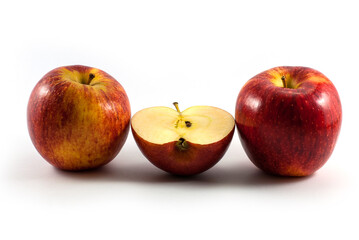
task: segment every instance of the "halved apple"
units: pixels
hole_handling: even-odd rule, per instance
[[[181,112],[178,107],[178,103],[174,102],[176,110],[166,107],[154,107],[144,109],[138,112],[133,116],[131,126],[133,135],[138,146],[146,158],[152,163],[159,168],[170,173],[178,175],[191,175],[200,173],[207,170],[216,164],[223,156],[228,148],[233,136],[235,123],[231,114],[219,108],[208,106],[197,106],[191,107]]]

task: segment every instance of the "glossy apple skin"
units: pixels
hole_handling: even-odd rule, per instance
[[[342,110],[338,92],[330,80],[321,73],[313,69],[304,67],[277,67],[258,74],[247,82],[240,92],[237,99],[235,116],[236,124],[243,147],[249,158],[257,167],[270,174],[285,176],[305,176],[310,175],[323,166],[327,161],[334,149],[340,130],[342,119]],[[284,75],[288,78],[294,78],[300,86],[296,89],[285,88],[276,86],[270,81]]]
[[[108,163],[117,155],[124,144],[128,134],[131,114],[129,101],[124,89],[113,77],[98,69],[77,65],[57,68],[49,72],[37,83],[30,96],[27,109],[27,121],[29,133],[34,146],[44,159],[54,166],[60,169],[76,171],[96,168]],[[76,80],[87,76],[91,73],[95,75],[91,85],[82,84],[72,80],[77,76]]]
[[[211,144],[201,145],[188,142],[188,150],[179,150],[176,145],[176,141],[163,144],[155,144],[147,141],[142,138],[132,129],[133,136],[139,148],[145,157],[153,164],[159,168],[167,172],[175,175],[186,176],[198,174],[207,170],[214,166],[223,157],[229,146],[234,133],[234,126],[233,129],[226,137],[219,141]]]

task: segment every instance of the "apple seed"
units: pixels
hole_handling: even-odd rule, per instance
[[[191,127],[192,123],[189,121],[185,121],[186,127]]]

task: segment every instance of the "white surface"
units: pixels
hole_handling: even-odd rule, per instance
[[[1,96],[0,239],[315,239],[358,239],[357,221],[359,212],[358,183],[358,95],[359,17],[355,1],[190,1],[60,1],[1,1],[0,25],[1,29],[0,60],[2,88]],[[78,173],[57,171],[41,158],[31,143],[26,127],[26,106],[31,90],[42,76],[57,66],[79,64],[100,68],[113,76],[125,87],[131,103],[132,114],[143,108],[160,105],[171,106],[172,101],[179,101],[181,109],[196,105],[213,105],[224,109],[233,114],[237,95],[244,83],[254,75],[269,68],[282,65],[300,65],[312,67],[322,72],[334,82],[341,97],[343,108],[342,130],[335,151],[325,166],[310,178],[289,179],[270,177],[257,170],[245,155],[236,132],[229,150],[220,163],[206,173],[193,178],[175,178],[157,169],[140,154],[131,134],[119,155],[107,166],[97,171]]]

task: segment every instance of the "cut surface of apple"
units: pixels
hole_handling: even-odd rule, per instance
[[[176,110],[168,107],[154,107],[144,109],[138,112],[133,116],[131,125],[134,138],[141,151],[151,163],[163,170],[176,175],[193,175],[207,170],[216,164],[224,155],[231,141],[234,132],[235,122],[231,114],[219,108],[208,106],[197,106],[191,107],[181,112],[178,107],[178,103],[174,103]]]
[[[208,106],[194,106],[180,112],[168,107],[155,107],[143,109],[135,114],[132,119],[132,126],[134,130],[139,136],[148,141],[157,144],[162,144],[175,141],[183,140],[199,144],[210,144],[219,141],[228,135],[234,127],[234,119],[229,113],[219,108]]]

